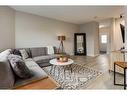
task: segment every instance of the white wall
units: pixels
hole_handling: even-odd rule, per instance
[[[94,39],[94,56],[98,56],[99,54],[99,23],[97,22],[93,22],[93,27]]]
[[[87,47],[87,54],[91,56],[97,55],[99,46],[98,43],[98,23],[96,22],[90,22],[86,24],[84,24],[79,27],[79,25],[72,24],[64,22],[51,19],[30,14],[20,12],[16,12],[16,15],[14,10],[8,7],[2,7],[1,5],[0,10],[0,51],[4,50],[8,48],[21,47],[36,47],[41,46],[54,45],[58,47],[59,43],[59,42],[57,39],[57,35],[65,35],[67,39],[66,40],[64,44],[65,46],[66,52],[70,53],[71,55],[73,52],[73,43],[74,39],[73,38],[73,34],[76,32],[84,32],[86,33]],[[120,35],[118,31],[117,32],[118,28],[116,28],[118,20],[112,18],[106,21],[109,23],[109,39],[108,50],[109,52],[112,51],[120,49],[121,45],[122,47]],[[95,31],[97,32],[92,32]]]
[[[114,50],[119,50],[124,46],[122,38],[121,30],[120,25],[122,23],[123,19],[118,18],[118,19],[113,20],[116,21],[114,23],[115,25],[113,33],[114,43],[114,47],[115,45]]]
[[[99,54],[99,24],[96,22],[91,22],[84,24],[80,25],[80,32],[85,33],[86,33],[86,40],[87,54],[89,56],[95,56]]]
[[[16,48],[25,47],[39,47],[51,45],[56,46],[58,47],[60,42],[57,40],[57,36],[60,35],[65,35],[66,37],[66,41],[64,43],[65,51],[70,54],[73,54],[74,50],[74,33],[79,32],[79,26],[77,25],[64,22],[47,18],[43,17],[42,17],[35,15],[30,14],[21,12],[16,12],[15,21],[15,29],[16,41],[15,39]]]
[[[14,27],[15,23],[15,11],[12,9],[8,7],[2,7],[1,5],[0,10],[0,51],[2,51],[8,48],[14,48],[15,46],[15,27],[14,29],[15,25]]]

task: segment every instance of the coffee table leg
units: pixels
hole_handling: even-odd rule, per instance
[[[67,64],[65,68],[64,69],[64,73],[66,69],[70,71],[71,71],[72,74],[72,64],[68,65]]]
[[[72,64],[70,64],[70,69],[72,74]]]

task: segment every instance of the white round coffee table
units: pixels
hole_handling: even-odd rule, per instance
[[[71,65],[75,62],[71,59],[68,59],[68,62],[58,62],[56,58],[51,60],[50,61],[49,63],[53,65],[60,66],[66,66],[71,72],[72,74],[72,66]]]
[[[75,62],[71,59],[68,59],[68,62],[58,62],[56,58],[51,60],[50,61],[49,63],[53,65],[61,65],[61,66],[73,64]]]

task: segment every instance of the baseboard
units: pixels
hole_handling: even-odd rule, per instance
[[[90,54],[86,56],[96,57],[100,55],[98,54],[94,55]]]

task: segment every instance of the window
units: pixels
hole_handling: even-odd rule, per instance
[[[102,44],[107,43],[107,35],[101,35],[101,43],[104,43]]]

